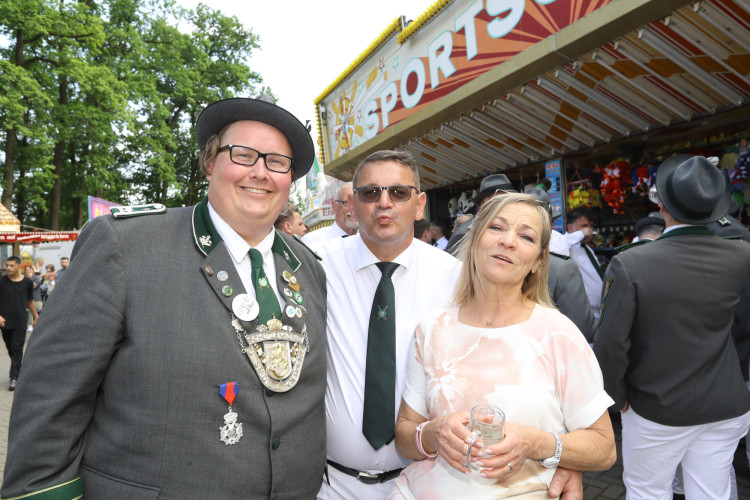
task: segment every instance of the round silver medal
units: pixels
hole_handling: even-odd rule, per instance
[[[251,321],[258,317],[259,311],[259,307],[258,303],[254,298],[247,294],[239,294],[232,300],[232,309],[236,317],[243,321]]]

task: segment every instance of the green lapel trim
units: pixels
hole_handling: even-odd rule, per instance
[[[584,251],[601,279],[605,278],[604,277],[604,273],[595,255],[594,250],[589,247],[584,243],[580,243]]]
[[[194,207],[193,214],[193,231],[195,242],[199,249],[204,255],[208,255],[222,239],[218,234],[211,220],[208,208],[208,198],[206,197]]]
[[[72,480],[55,486],[18,496],[5,499],[8,500],[24,499],[35,500],[75,500],[83,498],[83,489],[81,477],[79,476]]]
[[[713,235],[709,229],[702,225],[696,226],[683,227],[673,230],[667,232],[661,235],[657,240],[661,240],[669,237],[683,235]]]
[[[640,246],[644,244],[652,242],[654,240],[646,239],[644,240],[639,240],[639,241],[627,244],[617,247],[614,249],[616,253],[619,253],[625,250],[639,246]]]
[[[208,199],[205,198],[193,208],[193,232],[195,241],[200,251],[207,255],[222,241],[211,220],[208,208]],[[300,266],[300,261],[286,243],[275,229],[274,241],[272,247],[272,252],[283,258],[287,263],[292,271],[296,271]]]
[[[274,241],[272,247],[272,252],[283,258],[290,267],[291,270],[296,272],[300,266],[300,261],[282,238],[277,230],[275,230]]]

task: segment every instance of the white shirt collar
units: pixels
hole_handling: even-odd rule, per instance
[[[356,272],[366,267],[374,265],[380,261],[363,242],[360,233],[349,237],[352,238],[357,238],[354,250],[354,265]],[[416,241],[413,237],[410,245],[392,261],[407,269],[412,265],[414,257],[414,247]],[[426,244],[422,242],[418,243]]]
[[[209,214],[217,232],[221,238],[225,243],[230,254],[236,263],[240,262],[246,257],[251,246],[227,223],[223,220],[213,208],[209,200],[208,205]],[[268,259],[272,259],[272,251],[271,253],[275,232],[272,227],[268,235],[255,247],[262,255],[264,262],[269,262]]]
[[[694,227],[697,225],[689,224],[677,224],[667,228],[663,231],[663,235],[675,229],[686,227]]]

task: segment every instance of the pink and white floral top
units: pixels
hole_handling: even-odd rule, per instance
[[[602,374],[591,348],[576,326],[565,316],[556,310],[537,305],[527,321],[505,328],[477,328],[458,323],[458,307],[445,308],[430,320],[417,327],[403,397],[410,407],[429,420],[458,411],[468,411],[475,405],[485,403],[497,406],[505,412],[507,422],[513,422],[553,432],[563,433],[591,426],[613,402],[603,389]],[[453,498],[547,498],[547,489],[555,470],[543,468],[537,460],[528,460],[503,482],[465,475],[454,469],[439,457],[412,463],[399,477],[390,498],[424,499]]]

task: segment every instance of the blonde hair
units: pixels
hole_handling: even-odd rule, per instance
[[[463,262],[461,271],[454,290],[454,303],[459,306],[465,306],[486,287],[485,278],[479,274],[476,262],[478,245],[481,237],[493,221],[502,210],[512,204],[521,203],[529,205],[535,209],[542,223],[542,231],[539,243],[540,250],[539,259],[539,264],[535,272],[530,272],[524,279],[522,286],[522,293],[525,298],[546,307],[555,308],[549,296],[548,283],[549,261],[549,246],[551,231],[551,222],[546,209],[533,196],[518,193],[496,194],[485,202],[472,222],[472,226],[461,242],[456,257]]]

